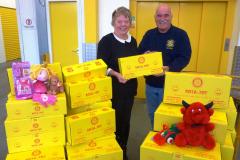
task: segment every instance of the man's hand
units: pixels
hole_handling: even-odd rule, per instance
[[[163,70],[164,71],[158,74],[154,74],[153,76],[158,77],[165,75],[165,72],[169,71],[169,67],[167,66],[163,66],[162,68]]]

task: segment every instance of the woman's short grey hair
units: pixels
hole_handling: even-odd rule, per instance
[[[112,23],[111,21],[112,27],[114,25],[116,18],[122,15],[128,18],[130,22],[131,25],[132,21],[132,18],[130,10],[125,7],[121,6],[123,7],[120,7],[115,10],[114,11],[112,14]]]

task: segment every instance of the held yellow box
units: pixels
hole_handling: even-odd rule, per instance
[[[80,64],[76,64],[64,67],[63,68],[63,73],[64,79],[66,83],[75,82],[82,80],[86,80],[101,76],[105,76],[106,74],[107,66],[102,59],[96,59],[98,60],[94,60],[86,62]]]
[[[52,71],[52,73],[57,75],[60,80],[63,81],[62,72],[62,68],[60,63],[55,63],[51,64],[48,64],[47,67],[48,68]],[[13,69],[9,68],[7,70],[9,82],[11,91],[10,91],[13,96],[15,95],[14,83],[12,70]],[[36,64],[31,66],[31,70],[35,70],[33,69],[40,66],[39,64]]]
[[[161,146],[152,141],[152,137],[157,133],[155,132],[149,132],[143,143],[140,148],[140,159],[143,160],[221,160],[220,144],[219,146],[218,142],[213,150],[206,150],[205,148],[201,147],[194,147],[190,146],[182,147],[177,147],[176,145],[172,144],[166,144]]]
[[[230,132],[227,132],[227,137],[226,135],[225,143],[221,145],[221,150],[222,160],[232,160],[233,158],[234,152],[234,148],[232,139],[231,134]]]
[[[107,101],[98,102],[93,104],[88,105],[75,108],[72,108],[68,107],[68,115],[71,115],[80,113],[93,110],[96,109],[102,108],[105,107],[112,107],[112,103],[111,100],[107,100]]]
[[[56,131],[52,132],[47,132],[38,134],[26,135],[28,136],[13,137],[11,138],[7,137],[7,141],[8,149],[9,153],[13,153],[31,150],[41,147],[60,146],[64,146],[65,144],[65,131]]]
[[[167,72],[166,74],[163,103],[176,104],[181,104],[182,100],[184,100],[189,103],[198,102],[196,101],[206,104],[213,100],[214,103],[214,108],[227,108],[229,103],[229,99],[232,79],[228,76],[218,75],[203,74],[191,73],[181,73]]]
[[[70,145],[74,145],[86,142],[92,139],[101,137],[109,135],[115,132],[115,111],[112,109],[108,107],[104,107],[99,109],[81,113],[66,117],[66,124],[67,140]]]
[[[86,81],[80,81],[73,83],[67,83],[65,88],[66,90],[68,101],[70,104],[71,108],[75,108],[78,107],[92,104],[97,102],[104,101],[108,100],[112,98],[112,82],[110,77],[108,77],[104,76],[106,77],[96,78]]]
[[[167,125],[171,126],[171,124],[176,124],[174,123],[182,122],[182,119],[183,115],[182,115],[180,110],[182,106],[167,104],[161,103],[157,110],[155,111],[154,118],[154,129],[155,131],[159,131],[163,129],[162,128],[163,124],[167,124]],[[227,121],[226,114],[227,113],[214,110],[214,114],[210,117],[210,122],[214,123],[215,127],[212,133],[217,143],[224,144],[225,139],[227,131]]]
[[[48,132],[53,132],[57,130],[60,131],[65,131],[64,115],[56,115],[54,116],[50,116],[34,118],[23,119],[15,120],[8,120],[8,117],[5,121],[5,127],[6,135],[8,138],[13,137],[25,136],[25,135],[41,133]]]
[[[62,93],[57,95],[57,103],[56,101],[55,105],[49,105],[47,108],[43,106],[38,103],[31,100],[32,99],[26,100],[16,100],[16,98],[15,97],[10,95],[8,96],[8,100],[6,104],[6,108],[8,117],[8,120],[20,119],[36,117],[54,115],[63,115],[67,113],[67,106],[65,93]]]
[[[162,68],[163,64],[162,63],[162,53],[160,52],[154,52],[152,53],[144,54],[140,55],[127,57],[121,58],[118,59],[120,71],[124,78],[129,79],[139,77],[145,75],[151,75],[160,73],[163,71]]]
[[[95,139],[90,141],[90,142],[78,145],[72,146],[67,146],[67,154],[68,160],[96,160],[94,159],[101,160],[121,160],[123,159],[123,155],[122,151],[120,147],[116,141],[115,138],[109,138],[107,139]]]
[[[21,152],[10,154],[7,155],[6,160],[65,160],[65,154],[64,147],[62,146],[56,146],[52,147],[40,148],[28,151]]]

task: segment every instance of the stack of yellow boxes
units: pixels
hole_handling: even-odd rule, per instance
[[[7,160],[16,160],[39,159],[65,159],[64,147],[65,143],[65,130],[64,115],[67,113],[66,100],[65,94],[63,93],[57,95],[57,101],[52,107],[51,105],[46,108],[38,103],[32,101],[31,99],[27,100],[16,100],[14,91],[12,70],[8,68],[8,75],[10,84],[11,92],[8,97],[8,100],[6,104],[7,116],[5,123],[5,127],[9,154],[7,156]],[[58,75],[58,76],[62,81],[62,75],[61,66],[59,63],[47,65],[51,70]]]
[[[182,148],[167,144],[162,146],[158,146],[152,142],[150,142],[153,134],[152,132],[148,135],[141,147],[141,160],[146,160],[151,158],[154,160],[161,157],[165,160],[169,160],[174,158],[187,159],[201,159],[228,160],[232,159],[234,151],[233,143],[235,139],[236,135],[235,129],[234,129],[236,117],[236,110],[231,97],[230,98],[231,78],[227,76],[189,73],[176,73],[168,72],[166,75],[163,101],[155,112],[154,121],[154,131],[158,131],[162,130],[163,124],[171,125],[182,121],[182,115],[180,111],[182,100],[184,100],[190,104],[194,102],[201,102],[206,104],[212,101],[214,102],[214,113],[210,121],[215,124],[215,128],[212,132],[217,144],[215,148],[210,151],[200,147],[192,147],[190,146]]]
[[[100,59],[95,60],[74,65],[64,67],[63,70],[64,80],[65,84],[64,84],[67,96],[68,106],[68,114],[66,118],[66,127],[67,141],[68,143],[66,148],[67,150],[68,159],[77,159],[82,160],[93,159],[97,158],[107,160],[113,159],[118,160],[122,159],[122,152],[120,147],[117,143],[114,136],[115,128],[115,111],[111,108],[112,88],[111,78],[106,76],[106,72],[107,68],[106,64]],[[101,137],[105,137],[104,140],[98,138]]]

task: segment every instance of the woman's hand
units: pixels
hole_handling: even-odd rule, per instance
[[[120,73],[113,70],[112,69],[109,73],[109,75],[116,77],[118,79],[119,83],[121,83],[125,84],[127,81]]]

